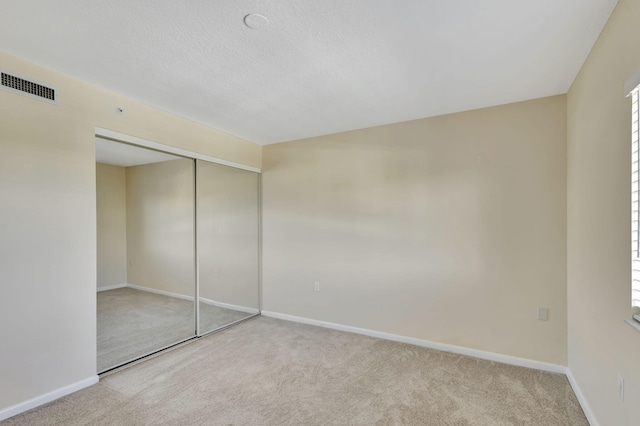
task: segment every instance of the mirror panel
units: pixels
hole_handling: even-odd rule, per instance
[[[195,217],[194,160],[112,141],[96,140],[97,172],[96,176],[98,247],[98,319],[98,373],[193,337],[196,330],[195,307]]]
[[[259,313],[259,228],[259,182],[257,173],[199,160],[196,159],[199,280],[199,335],[204,334]]]

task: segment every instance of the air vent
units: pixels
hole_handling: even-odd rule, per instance
[[[57,104],[56,90],[53,88],[37,82],[28,80],[24,78],[2,71],[1,74],[1,88],[12,92],[24,95],[50,103]]]

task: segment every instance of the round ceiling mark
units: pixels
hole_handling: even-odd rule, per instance
[[[269,24],[268,20],[265,16],[258,14],[247,14],[244,18],[244,22],[246,26],[252,29],[262,29],[266,28]]]

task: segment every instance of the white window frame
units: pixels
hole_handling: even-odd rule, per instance
[[[631,131],[632,137],[632,158],[631,162],[632,168],[631,190],[632,204],[631,214],[632,248],[631,310],[632,309],[632,319],[625,320],[640,332],[640,68],[635,73],[624,85],[624,95],[632,98],[632,107],[631,111],[632,123]]]
[[[631,306],[634,313],[633,317],[636,321],[640,321],[640,87],[638,84],[630,93],[632,100],[632,126],[631,130],[632,136],[632,159],[631,163],[632,167],[632,188],[631,192],[632,200],[632,213],[631,217],[632,231],[632,265]]]

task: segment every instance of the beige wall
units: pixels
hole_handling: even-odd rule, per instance
[[[127,230],[128,284],[159,290],[193,298],[195,294],[194,213],[194,175],[193,160],[178,159],[157,163],[130,167],[126,167]]]
[[[630,218],[631,142],[631,99],[623,97],[623,84],[640,66],[640,2],[636,0],[621,0],[616,8],[568,95],[568,321],[569,367],[590,405],[600,425],[637,425],[640,419],[640,334],[622,321],[630,316],[631,254]],[[617,373],[625,377],[625,403],[618,400]]]
[[[263,310],[283,313],[558,364],[566,365],[566,191],[565,96],[555,97],[268,146],[263,150]],[[536,318],[536,307],[550,307],[550,321],[542,322]],[[320,281],[321,292],[314,292],[314,281]]]
[[[259,309],[259,296],[258,229],[259,219],[258,174],[216,164],[197,161],[198,183],[198,244],[200,260],[200,296],[213,301],[255,309]]]
[[[261,165],[261,147],[251,143],[147,106],[141,103],[38,66],[0,51],[0,68],[51,84],[60,91],[60,105],[56,106],[0,90],[0,253],[0,279],[3,289],[0,305],[0,334],[0,410],[13,405],[94,376],[96,371],[96,209],[94,128],[100,127],[256,167]],[[125,108],[125,115],[116,115],[115,107]]]
[[[127,284],[126,196],[125,168],[96,162],[97,242],[97,289],[116,285]]]

